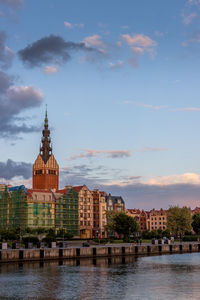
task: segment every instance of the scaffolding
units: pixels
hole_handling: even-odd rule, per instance
[[[40,196],[35,194],[31,194],[31,190],[27,190],[24,186],[18,186],[9,188],[5,186],[4,190],[0,190],[0,230],[7,230],[11,231],[18,229],[22,232],[28,228],[35,229],[39,228],[48,229],[52,228],[58,230],[63,229],[75,236],[80,236],[79,217],[78,209],[79,203],[78,193],[72,188],[66,189],[64,193],[57,193],[40,191]]]
[[[27,213],[27,191],[25,187],[23,186],[18,186],[14,187],[5,187],[4,191],[0,191],[0,229],[3,230],[9,230],[11,231],[18,228],[21,231],[25,230],[27,226],[27,220],[28,222]]]
[[[78,194],[72,187],[65,191],[67,192],[57,199],[56,206],[55,223],[56,221],[56,230],[61,229],[63,229],[70,233],[74,236],[80,236],[79,217],[78,209],[79,201]]]

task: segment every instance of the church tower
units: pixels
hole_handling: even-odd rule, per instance
[[[51,141],[50,136],[50,131],[48,128],[48,124],[47,109],[45,115],[44,128],[42,132],[42,138],[41,142],[40,153],[34,163],[33,168],[33,189],[43,189],[47,190],[54,189],[58,190],[59,180],[59,167],[57,162],[53,154],[52,153]]]

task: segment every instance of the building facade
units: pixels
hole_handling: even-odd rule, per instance
[[[75,237],[80,237],[80,233],[79,214],[79,199],[78,194],[73,187],[68,187],[55,193],[56,202],[55,219],[55,224],[56,230],[63,229],[74,236]]]
[[[105,227],[107,223],[106,211],[107,209],[106,198],[106,194],[105,192],[101,192],[97,189],[96,189],[92,191],[93,201],[93,237],[96,238],[105,238],[106,236],[106,232]]]
[[[88,189],[86,185],[82,185],[84,186],[77,186],[73,187],[76,192],[78,193],[79,205],[79,212],[80,230],[80,237],[83,238],[92,238],[93,230],[93,197],[92,192]]]
[[[152,209],[150,212],[149,217],[150,227],[149,231],[161,229],[162,230],[166,230],[167,226],[167,211],[162,209],[158,210]]]
[[[125,203],[122,197],[120,196],[112,196],[110,193],[107,197],[106,195],[107,209],[108,211],[123,212],[125,211]]]

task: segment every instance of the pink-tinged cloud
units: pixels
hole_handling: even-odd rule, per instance
[[[58,67],[52,66],[47,66],[43,68],[44,73],[49,74],[57,73],[59,69]]]
[[[102,41],[102,37],[99,35],[91,35],[93,36],[89,36],[87,37],[83,40],[88,47],[90,46],[101,47],[105,47],[105,43]]]
[[[144,49],[140,47],[131,47],[131,50],[134,52],[139,55],[143,55],[144,53]]]
[[[183,108],[178,108],[174,110],[176,111],[191,112],[200,112],[200,108],[196,107],[187,107]]]
[[[187,206],[193,208],[200,205],[200,175],[193,173],[186,173],[184,174],[176,174],[165,176],[155,177],[145,181],[142,177],[137,176],[137,177],[134,176],[129,178],[129,182],[125,182],[115,181],[105,184],[101,186],[107,192],[109,192],[114,195],[121,195],[125,201],[127,208],[138,208],[148,210],[154,208],[158,209],[161,208],[167,209],[170,206],[178,205],[181,206]]]
[[[187,25],[191,24],[193,21],[193,20],[197,18],[199,16],[195,13],[193,13],[189,14],[188,16],[185,16],[183,13],[182,15],[182,19],[184,24]]]
[[[101,155],[102,155],[108,158],[119,158],[130,157],[132,155],[130,150],[98,150],[86,149],[82,149],[81,148],[82,152],[76,155],[71,156],[70,159],[73,160],[81,158],[90,158],[95,157]]]
[[[121,38],[129,47],[132,53],[132,56],[129,62],[131,66],[136,67],[138,58],[146,53],[150,56],[151,59],[155,59],[154,58],[156,54],[156,50],[157,42],[150,38],[150,37],[143,34],[137,34],[133,35],[127,34],[121,34]]]
[[[189,5],[200,6],[200,0],[188,0],[188,3]]]
[[[13,86],[8,89],[7,94],[8,97],[11,102],[13,101],[13,106],[18,105],[23,103],[25,109],[26,106],[28,108],[30,105],[30,103],[37,103],[38,106],[38,103],[42,103],[44,97],[41,91],[35,89],[34,87],[30,86]],[[28,99],[29,101],[26,100]]]
[[[159,185],[163,186],[164,185],[183,184],[199,184],[200,186],[200,175],[195,173],[185,173],[183,174],[172,174],[174,175],[156,177],[152,178],[147,181],[146,180],[146,184],[153,185]]]
[[[142,47],[145,48],[154,47],[158,44],[156,42],[149,37],[142,34],[131,35],[127,34],[123,34],[122,36],[121,34],[122,39],[130,46]]]

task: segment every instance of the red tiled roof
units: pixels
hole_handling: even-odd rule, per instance
[[[77,192],[78,192],[84,187],[82,186],[76,186],[72,188]]]
[[[67,190],[68,189],[64,189],[56,191],[56,193],[65,194]]]

